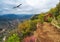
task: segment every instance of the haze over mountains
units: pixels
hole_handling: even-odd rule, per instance
[[[18,19],[20,20],[29,19],[32,15],[31,13],[30,15],[24,14],[17,15],[13,14],[6,14],[4,15],[0,15],[0,21],[5,21]]]

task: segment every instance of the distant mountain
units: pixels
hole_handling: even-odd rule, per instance
[[[18,15],[12,14],[8,14],[4,15],[1,15],[0,17],[0,21],[5,21],[18,19],[21,20],[25,19],[29,19],[32,15],[28,15],[22,14]]]

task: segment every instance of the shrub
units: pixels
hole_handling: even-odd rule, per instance
[[[58,17],[57,15],[57,20],[60,24],[60,15]]]
[[[7,38],[6,42],[20,42],[20,39],[17,34],[13,34],[11,35]]]
[[[38,17],[38,18],[42,24],[44,21],[44,14],[40,14]]]
[[[51,22],[52,21],[52,17],[48,17],[48,22]]]

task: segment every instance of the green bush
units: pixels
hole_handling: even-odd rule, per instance
[[[38,17],[38,18],[42,24],[44,21],[44,14],[40,14]]]
[[[17,34],[13,34],[7,38],[6,42],[20,42],[20,39]]]
[[[57,20],[60,24],[60,15],[58,17],[57,15]]]
[[[52,17],[48,17],[48,22],[51,22],[53,18]]]
[[[60,26],[60,15],[58,16],[57,17],[58,26]]]

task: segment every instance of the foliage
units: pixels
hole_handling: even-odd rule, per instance
[[[22,37],[23,39],[25,35],[26,36],[29,31],[30,33],[29,27],[30,29],[30,21],[24,21],[23,23],[19,23],[18,27],[19,31],[20,33],[21,31]]]
[[[32,16],[30,20],[34,20],[39,18],[37,17],[41,14],[37,14],[33,16],[33,18]]]
[[[60,16],[60,1],[56,6],[55,8],[51,8],[49,12],[50,13],[52,13],[56,18],[59,14]]]
[[[19,31],[22,35],[22,39],[23,38],[29,34],[29,33],[33,33],[36,29],[36,26],[37,22],[41,21],[37,19],[34,20],[30,20],[22,22],[24,23],[19,23],[18,27]]]
[[[57,21],[60,22],[60,15],[58,16],[57,17]]]
[[[57,17],[58,26],[60,26],[60,15],[58,16]]]
[[[40,14],[38,17],[38,18],[42,24],[44,21],[44,14]]]
[[[48,22],[51,22],[53,18],[51,17],[46,17],[48,18]]]
[[[29,21],[24,21],[23,23],[19,23],[18,27],[21,32],[23,30],[26,31],[24,30],[30,28],[30,24]]]
[[[0,37],[0,42],[2,41],[3,36]]]
[[[20,42],[20,39],[17,34],[13,34],[7,38],[6,42]]]
[[[30,20],[30,26],[29,30],[31,31],[35,31],[36,29],[36,25],[39,21],[40,23],[40,19],[36,19],[34,20]]]

